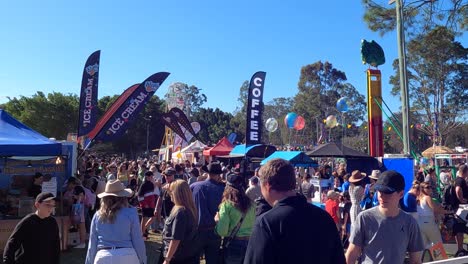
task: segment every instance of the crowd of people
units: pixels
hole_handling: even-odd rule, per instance
[[[4,263],[31,263],[17,262],[16,252],[21,245],[24,252],[20,257],[28,261],[34,253],[35,263],[58,263],[60,249],[67,250],[68,232],[72,226],[79,231],[80,242],[76,248],[87,248],[86,263],[147,263],[147,254],[144,242],[150,233],[160,233],[163,240],[159,263],[199,263],[202,258],[207,264],[228,263],[300,263],[354,263],[359,260],[363,263],[402,263],[407,253],[410,263],[421,263],[421,251],[442,240],[436,216],[452,213],[457,208],[444,209],[433,200],[434,184],[430,170],[420,182],[415,180],[409,192],[404,193],[405,183],[403,176],[395,171],[373,171],[369,176],[357,170],[346,174],[346,164],[323,164],[315,171],[302,171],[283,159],[273,159],[257,169],[252,175],[241,173],[239,166],[230,167],[214,161],[206,165],[192,164],[188,161],[176,164],[171,162],[157,162],[147,158],[129,161],[116,157],[105,159],[89,156],[82,163],[76,177],[70,177],[64,185],[62,204],[69,215],[64,224],[63,242],[60,246],[57,223],[50,217],[57,199],[51,194],[33,190],[37,194],[35,204],[37,211],[23,219],[10,237],[4,252]],[[31,242],[23,243],[28,231],[37,232],[33,224],[44,226],[43,230],[53,230],[49,243],[38,253],[38,248],[31,249]],[[460,164],[455,182],[455,191],[460,204],[467,202],[468,190],[466,183],[468,167]],[[324,210],[312,204],[312,199],[318,194],[312,180],[312,175],[328,182],[328,190],[323,198]],[[464,226],[455,225],[454,229],[459,245],[459,251],[463,251]],[[29,239],[37,243],[41,238]]]

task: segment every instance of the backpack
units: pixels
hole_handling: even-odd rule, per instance
[[[453,184],[449,184],[445,186],[443,190],[443,196],[442,205],[446,208],[453,210],[457,208],[459,204],[459,202],[455,192],[455,187]]]

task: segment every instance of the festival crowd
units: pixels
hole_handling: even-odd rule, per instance
[[[35,197],[36,212],[25,217],[16,227],[6,245],[3,257],[4,263],[59,263],[60,250],[67,250],[69,230],[78,229],[80,243],[75,248],[87,248],[86,264],[147,263],[147,254],[144,242],[151,233],[160,233],[163,240],[159,263],[199,263],[202,258],[207,264],[228,263],[357,263],[403,263],[406,258],[409,263],[421,263],[422,251],[442,241],[439,225],[441,216],[450,215],[461,205],[468,202],[468,165],[459,165],[454,183],[450,182],[451,175],[445,170],[447,181],[441,180],[442,187],[454,186],[454,195],[458,202],[445,209],[434,200],[437,180],[433,169],[418,172],[409,192],[405,193],[405,179],[399,172],[374,170],[369,176],[357,170],[348,175],[345,163],[322,163],[316,170],[295,168],[287,161],[280,159],[271,160],[251,173],[242,172],[239,164],[232,167],[215,161],[205,165],[187,162],[175,163],[148,159],[126,160],[118,157],[104,158],[88,155],[79,166],[78,173],[65,183],[61,202],[69,216],[65,222],[62,243],[60,239],[58,226],[52,214],[57,198],[49,193],[42,193],[40,188],[41,174],[36,174],[31,192]],[[453,227],[459,253],[464,253],[463,238],[466,226],[457,222]],[[315,178],[326,182],[328,186],[321,194],[313,183]],[[323,209],[313,203],[317,196],[324,205]]]

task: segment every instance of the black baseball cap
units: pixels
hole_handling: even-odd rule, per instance
[[[227,180],[226,182],[227,184],[228,185],[235,188],[240,188],[240,187],[242,184],[243,179],[241,175],[233,173],[230,174],[226,176]]]
[[[405,186],[405,181],[403,176],[398,172],[393,170],[389,170],[382,173],[377,181],[375,185],[374,189],[383,193],[390,194],[404,190]]]
[[[176,173],[177,173],[175,169],[171,167],[170,167],[166,169],[164,173],[166,175],[176,175]]]
[[[46,192],[42,192],[44,193],[41,193],[37,196],[35,201],[39,203],[46,202],[44,201],[56,200],[56,198],[52,193]]]

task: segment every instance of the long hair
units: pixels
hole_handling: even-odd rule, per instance
[[[416,191],[420,191],[421,187],[421,182],[417,181],[419,180],[414,180],[412,183],[411,189]]]
[[[171,194],[172,201],[174,202],[174,206],[170,214],[172,215],[182,208],[188,210],[191,214],[196,224],[198,220],[198,213],[193,198],[192,193],[188,184],[185,180],[177,179],[170,184],[169,190]]]
[[[431,187],[431,184],[427,182],[423,182],[421,183],[420,184],[420,196],[419,196],[421,199],[425,196],[423,195],[430,196],[430,195],[426,190],[429,188],[427,187]]]
[[[103,223],[108,223],[112,224],[115,221],[118,211],[123,208],[129,207],[128,203],[128,199],[127,197],[105,196],[101,199],[100,205],[101,204],[100,208],[98,212],[100,219]]]
[[[247,212],[251,206],[251,201],[245,193],[245,192],[233,187],[226,185],[222,198],[222,203],[227,202],[231,203],[234,207],[243,213]]]

